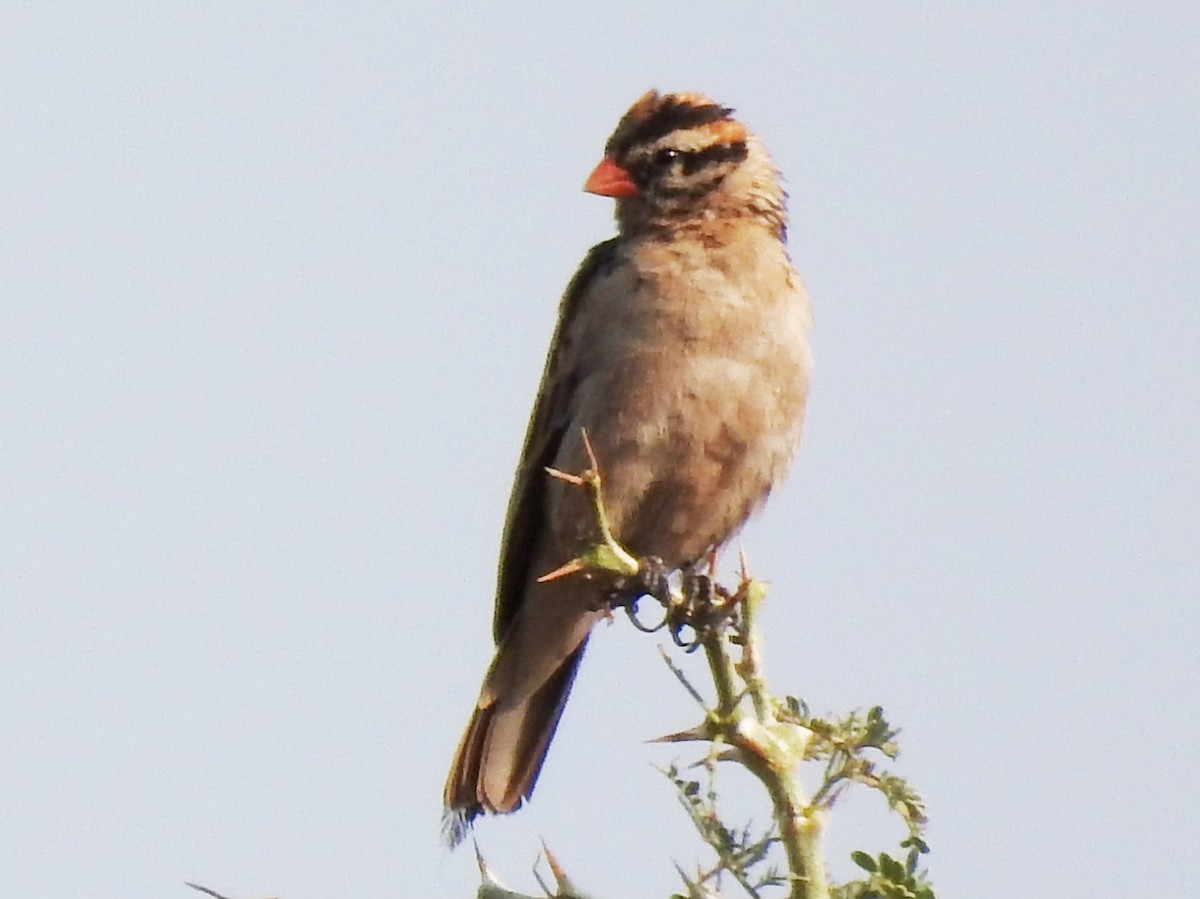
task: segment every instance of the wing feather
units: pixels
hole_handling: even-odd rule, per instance
[[[575,374],[564,369],[571,355],[565,345],[573,316],[593,280],[614,262],[618,241],[614,238],[592,247],[566,289],[560,307],[559,317],[528,428],[508,508],[500,556],[493,635],[499,645],[523,603],[536,538],[546,523],[545,497],[548,474],[544,470],[554,459],[571,419],[571,404],[575,383]]]

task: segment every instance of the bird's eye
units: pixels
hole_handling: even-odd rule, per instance
[[[664,168],[672,164],[681,155],[679,151],[674,149],[666,148],[657,151],[653,158],[654,163],[657,167]]]

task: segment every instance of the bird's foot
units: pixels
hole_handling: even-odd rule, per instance
[[[695,566],[686,566],[681,573],[680,599],[668,608],[667,625],[674,643],[689,652],[693,651],[705,641],[715,628],[719,628],[735,614],[738,598],[732,595],[709,575],[700,573]]]
[[[715,628],[724,623],[735,611],[737,599],[717,584],[710,575],[700,573],[699,566],[688,564],[679,569],[677,587],[672,586],[672,571],[657,557],[639,558],[637,575],[618,577],[605,595],[600,608],[608,613],[622,608],[636,629],[650,634],[666,628],[675,644],[689,652],[694,651]],[[662,619],[648,624],[639,614],[639,602],[645,597],[654,598],[662,608]]]
[[[641,599],[648,596],[655,599],[665,608],[669,608],[672,602],[670,579],[671,572],[660,558],[652,556],[638,559],[638,574],[618,578],[606,597],[605,607],[610,610],[623,608],[631,622],[638,630],[649,633],[656,632],[667,624],[667,617],[653,625],[646,624],[638,616],[638,604]]]

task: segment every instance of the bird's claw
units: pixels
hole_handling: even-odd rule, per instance
[[[635,628],[644,633],[654,633],[666,626],[670,617],[664,613],[663,619],[653,626],[643,624],[637,615],[637,604],[639,597],[638,597],[624,604],[624,608],[628,618]]]
[[[670,580],[672,573],[658,556],[638,559],[638,574],[617,579],[605,598],[602,608],[609,612],[622,608],[634,627],[641,632],[653,633],[666,628],[675,646],[691,653],[700,646],[714,627],[722,623],[734,613],[736,598],[729,595],[706,574],[700,574],[691,564],[680,569],[679,590],[672,591]],[[645,623],[638,615],[638,602],[645,597],[651,597],[661,605],[664,613],[662,620],[652,625]]]

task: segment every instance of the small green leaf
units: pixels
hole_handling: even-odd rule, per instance
[[[861,868],[869,873],[873,873],[878,869],[875,860],[867,853],[860,851],[853,851],[850,858]]]
[[[901,883],[906,879],[904,869],[899,862],[886,853],[881,853],[879,860],[879,869],[881,874],[889,880],[895,883]]]

